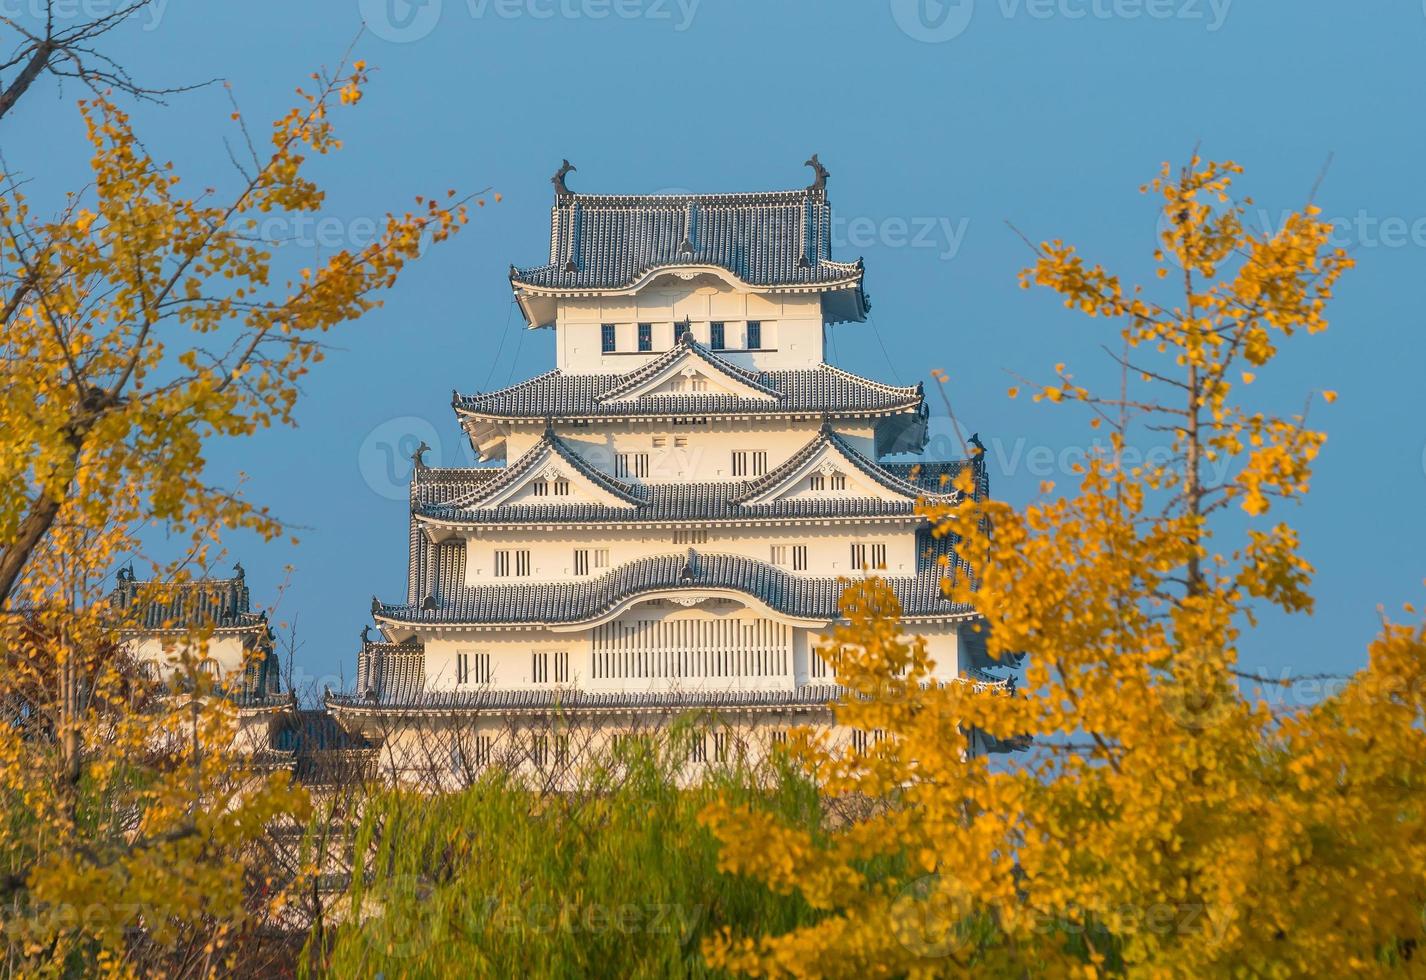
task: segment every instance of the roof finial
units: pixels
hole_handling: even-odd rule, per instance
[[[420,607],[422,611],[435,611],[438,607],[437,602],[434,596],[429,593],[422,602]]]
[[[369,633],[370,629],[370,625],[363,625],[361,632],[361,640],[363,647],[367,646],[370,642]]]
[[[978,432],[971,434],[969,439],[969,443],[975,450],[975,455],[978,456],[985,454],[986,448],[979,438]]]
[[[371,602],[371,613],[374,618],[378,614],[381,608],[381,603],[379,599],[376,595],[373,595]]]
[[[235,576],[239,581],[245,579],[245,570],[240,562],[235,562],[234,566]]]
[[[697,554],[693,548],[689,548],[684,565],[680,573],[680,581],[685,582],[691,581],[697,575]]]
[[[410,457],[413,464],[413,469],[418,470],[424,470],[429,468],[423,458],[425,453],[430,451],[430,447],[423,439]]]
[[[813,168],[814,174],[814,179],[807,189],[814,192],[825,193],[827,180],[829,176],[829,172],[820,162],[815,152],[803,165]]]
[[[690,317],[686,316],[684,320],[676,324],[676,342],[681,345],[693,345],[694,339]]]
[[[561,166],[551,180],[555,187],[557,200],[562,200],[573,195],[565,183],[565,177],[569,172],[573,172],[577,169],[565,158]]]
[[[545,420],[544,437],[552,439],[555,437],[554,425],[552,416],[546,416]]]

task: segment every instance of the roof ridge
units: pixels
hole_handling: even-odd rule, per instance
[[[641,505],[647,502],[646,496],[642,494],[632,485],[621,482],[597,470],[570,448],[551,428],[547,427],[546,431],[536,443],[519,458],[505,467],[497,468],[501,474],[483,486],[475,488],[472,493],[447,502],[443,506],[451,508],[462,507],[473,507],[505,490],[510,484],[523,477],[546,452],[553,452],[587,479],[631,504]]]
[[[682,338],[678,343],[652,360],[620,376],[623,380],[595,397],[596,403],[617,398],[687,356],[697,356],[706,363],[728,376],[746,383],[764,393],[781,401],[785,399],[784,394],[769,387],[760,380],[764,372],[753,372],[739,367],[718,356],[696,340]]]

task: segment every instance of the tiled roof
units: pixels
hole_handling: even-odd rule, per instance
[[[643,504],[646,500],[646,492],[643,488],[616,480],[593,467],[555,435],[551,427],[547,427],[543,436],[536,444],[512,464],[496,471],[496,476],[475,486],[470,493],[450,502],[450,507],[469,507],[498,494],[521,480],[549,453],[558,456],[564,463],[603,490],[630,504]]]
[[[480,471],[462,470],[445,486],[462,487],[465,493],[413,494],[412,512],[422,519],[444,524],[522,524],[817,519],[848,517],[912,516],[915,512],[917,498],[949,492],[937,480],[918,475],[916,483],[906,478],[904,468],[893,469],[876,464],[826,426],[821,432],[783,464],[757,480],[702,483],[656,483],[638,487],[600,476],[622,492],[636,506],[628,508],[586,502],[506,505],[486,508],[471,506],[511,481],[493,478],[469,479],[468,474]],[[830,443],[861,471],[880,485],[905,496],[905,500],[889,501],[874,497],[845,496],[752,503],[748,501],[772,488]],[[543,445],[551,439],[562,454],[576,455],[548,432],[539,444],[509,468],[523,472]],[[931,468],[958,469],[963,463],[928,464]],[[443,471],[429,470],[420,472],[420,478]]]
[[[409,641],[401,643],[373,642],[364,639],[358,655],[357,691],[364,698],[405,700],[419,696],[424,689],[425,673],[423,649],[419,643]]]
[[[478,418],[509,419],[700,416],[705,415],[878,415],[920,410],[923,405],[923,386],[893,386],[865,379],[824,363],[814,368],[744,372],[751,382],[777,395],[777,401],[715,392],[664,394],[653,400],[604,401],[629,380],[631,374],[571,374],[555,369],[500,391],[453,396],[457,414]],[[704,348],[701,355],[734,373],[741,370]],[[657,360],[632,373],[639,374],[653,366]]]
[[[601,576],[578,582],[544,582],[466,586],[458,576],[441,576],[441,587],[427,604],[373,605],[374,618],[394,625],[485,624],[572,624],[589,621],[609,612],[627,599],[654,591],[727,589],[752,596],[783,615],[803,619],[831,621],[839,617],[839,600],[846,583],[841,578],[800,576],[746,556],[697,553],[691,550],[685,555],[660,555],[639,559],[615,568]],[[941,577],[959,570],[951,542],[922,533],[917,574],[886,578],[908,618],[968,615],[974,611],[969,605],[949,603],[942,595]],[[951,557],[950,569],[943,571],[934,559],[941,553]]]
[[[731,379],[756,388],[763,394],[780,399],[785,398],[784,393],[767,385],[761,380],[758,372],[741,368],[716,355],[708,348],[694,340],[691,333],[684,332],[672,348],[638,368],[622,376],[622,381],[598,396],[599,402],[615,399],[635,389],[647,380],[655,377],[679,360],[685,358],[695,358],[714,371]]]
[[[510,270],[513,284],[546,289],[597,290],[629,287],[653,268],[699,265],[719,267],[755,286],[812,286],[862,280],[862,262],[838,262],[831,258],[832,211],[824,188],[815,186],[801,190],[746,194],[605,195],[562,192],[552,207],[549,264]]]
[[[249,591],[239,565],[239,575],[224,579],[203,579],[180,583],[156,583],[136,580],[128,569],[120,570],[116,587],[110,597],[110,604],[123,618],[123,628],[143,631],[212,629],[266,629],[266,618],[251,612]]]

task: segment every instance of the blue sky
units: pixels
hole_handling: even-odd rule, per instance
[[[1015,278],[1029,254],[1007,221],[1037,239],[1063,237],[1132,280],[1149,280],[1156,222],[1152,202],[1136,190],[1166,160],[1182,161],[1193,149],[1247,166],[1242,184],[1271,223],[1302,201],[1331,157],[1318,201],[1360,263],[1339,288],[1327,334],[1293,341],[1252,390],[1265,407],[1292,411],[1310,389],[1336,388],[1341,400],[1312,418],[1330,432],[1310,501],[1287,510],[1317,568],[1315,616],[1271,617],[1242,644],[1245,664],[1272,672],[1344,671],[1361,665],[1379,613],[1420,595],[1426,534],[1426,397],[1419,379],[1426,362],[1419,283],[1426,256],[1425,128],[1420,125],[1426,14],[1416,0],[1348,4],[1309,0],[924,0],[823,3],[765,0],[397,0],[250,1],[168,0],[112,38],[109,50],[148,85],[174,85],[223,76],[254,125],[278,116],[311,69],[336,63],[369,18],[354,51],[378,69],[361,107],[339,116],[346,149],[314,168],[330,194],[324,225],[296,229],[278,261],[297,266],[422,192],[491,187],[504,195],[453,241],[431,251],[374,313],[330,338],[340,348],[306,383],[299,428],[213,448],[215,474],[247,473],[246,491],[301,528],[299,547],[233,541],[259,600],[270,600],[294,566],[276,618],[297,619],[302,677],[335,686],[354,672],[355,641],[374,592],[387,600],[405,595],[405,470],[388,464],[415,434],[438,448],[430,461],[456,466],[469,460],[448,407],[450,391],[494,388],[553,366],[549,332],[523,332],[510,309],[507,266],[541,261],[547,247],[550,175],[565,156],[577,165],[572,188],[608,192],[757,190],[802,186],[810,176],[800,163],[815,150],[830,170],[840,257],[865,256],[873,320],[835,328],[836,363],[865,374],[911,384],[944,367],[958,416],[991,446],[994,492],[1026,501],[1091,435],[1074,412],[1006,399],[1013,374],[1044,378],[1061,359],[1088,379],[1106,376],[1104,323],[1068,315],[1048,293],[1019,290]],[[44,83],[0,127],[8,164],[33,176],[32,197],[58,194],[85,179],[74,89]],[[231,181],[226,96],[211,87],[135,113],[148,146],[199,187]],[[5,12],[29,10],[38,0],[10,0]]]

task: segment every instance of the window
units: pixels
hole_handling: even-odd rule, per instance
[[[674,444],[675,448],[687,448],[687,437],[683,436],[674,436]]]
[[[620,478],[647,478],[649,471],[649,453],[617,453],[615,460],[615,477]]]
[[[834,473],[831,479],[831,485],[833,490],[846,490],[846,478],[844,473]]]
[[[767,462],[768,456],[766,451],[733,451],[732,456],[732,473],[733,477],[762,476],[767,472]]]
[[[554,683],[567,683],[569,680],[569,654],[565,651],[561,651],[554,654]]]
[[[617,348],[616,341],[616,331],[615,324],[609,323],[605,323],[601,325],[601,337],[602,353],[608,353],[615,352]]]
[[[806,570],[808,566],[808,551],[806,545],[796,545],[792,547],[793,566],[793,570],[798,571]]]
[[[714,756],[714,760],[718,762],[726,762],[728,758],[728,748],[729,736],[726,731],[713,732]]]
[[[637,348],[639,352],[648,352],[652,351],[652,323],[638,323],[638,346]]]
[[[651,443],[653,448],[662,448],[666,446],[666,438],[661,436],[652,437]]]
[[[708,533],[707,529],[685,529],[681,530],[675,530],[673,534],[673,543],[677,545],[680,544],[705,544],[708,540]]]
[[[570,743],[568,734],[558,734],[555,738],[555,757],[556,765],[563,767],[568,765],[570,757]]]
[[[864,754],[868,746],[868,734],[865,730],[854,729],[851,734],[851,739],[853,751],[859,754]]]
[[[788,741],[788,732],[784,729],[775,729],[770,732],[770,741],[773,746],[786,746]]]
[[[452,771],[459,773],[464,772],[471,768],[483,768],[490,764],[493,753],[493,737],[489,735],[478,735],[467,738],[459,738],[451,747]]]
[[[770,549],[771,555],[771,563],[776,566],[783,567],[787,566],[788,546],[784,545],[772,545]]]
[[[718,321],[714,321],[710,323],[710,347],[714,350],[725,350],[725,327],[724,322]]]
[[[547,683],[549,679],[549,652],[533,652],[532,657],[531,683]]]
[[[526,550],[511,551],[502,549],[495,552],[495,573],[496,577],[523,576],[530,576],[530,552]]]
[[[872,568],[886,568],[886,544],[870,544],[857,543],[851,545],[852,568],[858,569],[868,566]]]
[[[829,675],[830,671],[828,662],[820,652],[814,651],[810,655],[810,673],[812,677],[820,679],[825,678]]]
[[[491,683],[491,655],[487,653],[474,653],[464,652],[455,654],[455,682],[462,686],[468,683]]]
[[[590,566],[589,563],[589,549],[576,549],[574,552],[574,575],[588,575]]]
[[[597,569],[603,569],[609,567],[609,553],[608,549],[593,549],[592,555],[593,561],[593,567]]]
[[[539,734],[531,737],[531,757],[535,766],[543,768],[548,764],[549,754],[549,740],[547,735]]]
[[[762,349],[762,340],[761,323],[758,321],[748,321],[746,327],[746,347],[750,350]]]
[[[535,497],[544,497],[548,495],[550,487],[548,481],[544,480],[540,480],[533,483],[533,492]]]
[[[568,496],[570,493],[570,484],[568,480],[564,479],[559,479],[554,482],[554,492],[556,496]]]
[[[705,733],[699,732],[693,735],[690,746],[690,762],[702,763],[707,761],[707,737]]]
[[[491,655],[487,652],[458,652],[456,656],[456,681],[458,685],[476,684],[487,685],[491,682]]]
[[[810,479],[810,489],[813,491],[821,491],[825,489],[825,480],[824,475],[820,474],[813,474]]]

